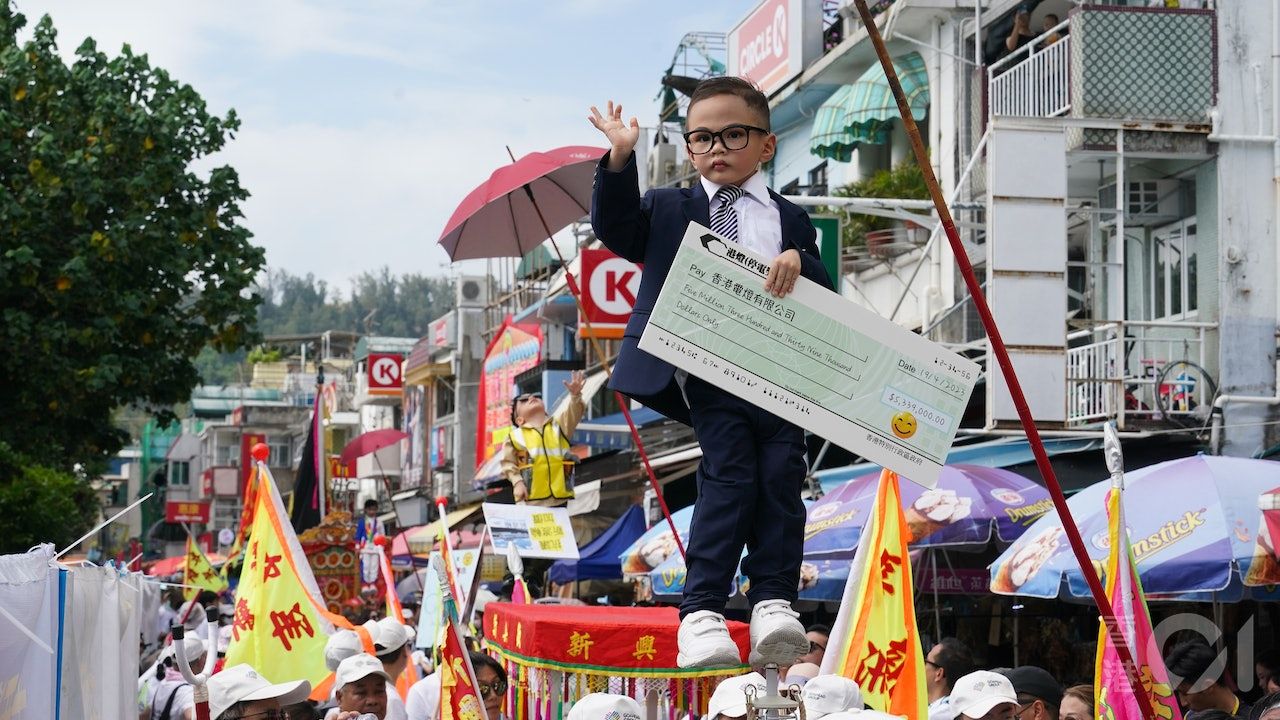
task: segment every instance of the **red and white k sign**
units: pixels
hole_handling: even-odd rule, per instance
[[[402,388],[401,367],[403,358],[396,354],[377,354],[371,353],[367,360],[368,384],[370,391],[380,390],[397,392]]]
[[[582,252],[582,286],[584,290],[582,300],[586,315],[596,336],[603,338],[620,338],[634,306],[640,285],[642,269],[636,264],[621,258],[606,249],[587,249]],[[579,333],[586,336],[587,332],[585,325],[580,319]]]

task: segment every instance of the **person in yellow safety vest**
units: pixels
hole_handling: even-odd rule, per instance
[[[504,476],[512,483],[515,502],[571,499],[575,496],[569,479],[573,467],[566,468],[566,460],[570,447],[569,439],[585,413],[585,405],[581,395],[584,384],[583,371],[574,371],[564,384],[569,393],[569,400],[555,418],[549,417],[540,393],[520,394],[513,400],[511,414],[513,427],[510,435],[502,447],[501,468]]]

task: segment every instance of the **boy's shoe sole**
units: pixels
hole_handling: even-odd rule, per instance
[[[809,642],[801,626],[797,623],[796,627],[779,627],[756,642],[750,653],[750,664],[754,666],[771,663],[782,665],[794,664],[799,657],[809,652]]]
[[[698,668],[716,669],[736,667],[742,665],[742,660],[738,649],[735,643],[731,652],[726,648],[716,650],[703,657],[688,658],[682,651],[677,653],[677,666],[683,669]]]

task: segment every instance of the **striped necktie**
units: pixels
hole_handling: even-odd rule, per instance
[[[715,205],[711,218],[711,229],[716,233],[726,239],[734,242],[738,242],[738,216],[732,205],[745,194],[742,188],[730,185],[724,185],[716,192],[713,199],[719,203]]]

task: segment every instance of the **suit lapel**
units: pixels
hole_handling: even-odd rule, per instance
[[[783,249],[794,248],[800,250],[800,241],[805,235],[805,227],[797,212],[804,212],[793,204],[787,201],[770,189],[770,196],[778,204],[782,238]]]
[[[688,221],[697,222],[705,227],[710,227],[709,201],[701,184],[699,183],[693,187],[683,190],[687,195],[686,199],[682,201],[682,209]]]

